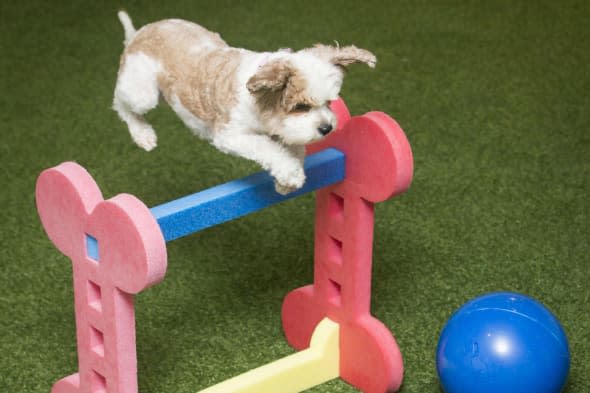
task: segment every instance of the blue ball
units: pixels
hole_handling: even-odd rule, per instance
[[[514,293],[498,292],[479,297],[467,303],[454,313],[443,329],[438,343],[436,360],[437,370],[443,390],[447,393],[557,393],[562,391],[567,379],[570,363],[570,356],[567,338],[563,329],[556,317],[540,303],[526,296]]]

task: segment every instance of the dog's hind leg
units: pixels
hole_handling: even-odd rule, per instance
[[[118,113],[120,118],[127,123],[130,134],[134,142],[139,146],[147,151],[151,150],[157,146],[157,137],[155,132],[150,124],[146,122],[144,118],[136,113],[129,109],[127,105],[116,98],[115,97],[113,107]]]
[[[137,145],[148,151],[156,147],[157,143],[157,136],[151,125],[144,119],[143,115],[157,106],[159,99],[159,92],[157,78],[160,67],[158,62],[141,53],[127,55],[118,77],[114,95],[113,106],[121,119],[127,123],[132,138]]]

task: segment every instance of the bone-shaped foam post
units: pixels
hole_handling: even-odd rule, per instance
[[[71,259],[73,267],[79,371],[59,381],[53,386],[52,393],[137,393],[137,379],[133,295],[163,279],[166,268],[166,248],[160,229],[145,205],[133,196],[122,194],[105,202],[98,187],[92,178],[81,166],[70,162],[44,171],[37,180],[36,201],[42,223],[48,235],[58,249]]]
[[[413,161],[410,146],[402,130],[393,119],[381,112],[372,112],[365,115],[351,118],[340,132],[335,133],[309,149],[311,153],[330,147],[343,152],[346,157],[346,179],[342,182],[317,192],[314,284],[292,291],[285,299],[282,312],[284,329],[289,343],[298,349],[307,348],[313,330],[319,321],[327,317],[340,324],[340,377],[366,393],[383,393],[397,390],[401,384],[403,376],[403,364],[401,354],[393,336],[382,323],[370,315],[371,274],[374,215],[374,203],[383,201],[406,190],[410,184],[413,172]]]

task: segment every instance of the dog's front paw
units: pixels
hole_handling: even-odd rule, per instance
[[[287,195],[297,190],[299,188],[294,187],[286,186],[279,183],[275,181],[274,185],[275,189],[276,192],[282,195]]]
[[[275,176],[275,189],[279,194],[286,195],[295,191],[299,189],[304,185],[305,181],[305,174],[302,168],[291,172],[286,175],[288,176]]]

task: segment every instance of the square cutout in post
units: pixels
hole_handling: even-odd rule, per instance
[[[104,336],[102,332],[90,325],[90,348],[94,353],[100,357],[104,357]]]
[[[338,195],[334,193],[330,193],[328,203],[328,213],[331,219],[340,222],[344,222],[344,199]]]
[[[91,391],[94,393],[106,393],[107,386],[106,379],[104,376],[97,372],[93,370],[92,372],[91,381]]]
[[[102,294],[101,287],[93,281],[87,280],[87,302],[89,306],[95,310],[100,313],[102,312]]]
[[[97,262],[99,262],[99,249],[98,240],[92,236],[87,234],[86,235],[86,246],[87,256],[91,259]]]
[[[341,307],[342,302],[341,300],[342,296],[341,291],[341,285],[335,281],[331,279],[328,279],[328,301],[332,304],[337,307]]]
[[[342,267],[343,261],[343,243],[339,240],[331,236],[328,236],[327,247],[327,253],[328,253],[327,257],[329,262],[337,265]]]

